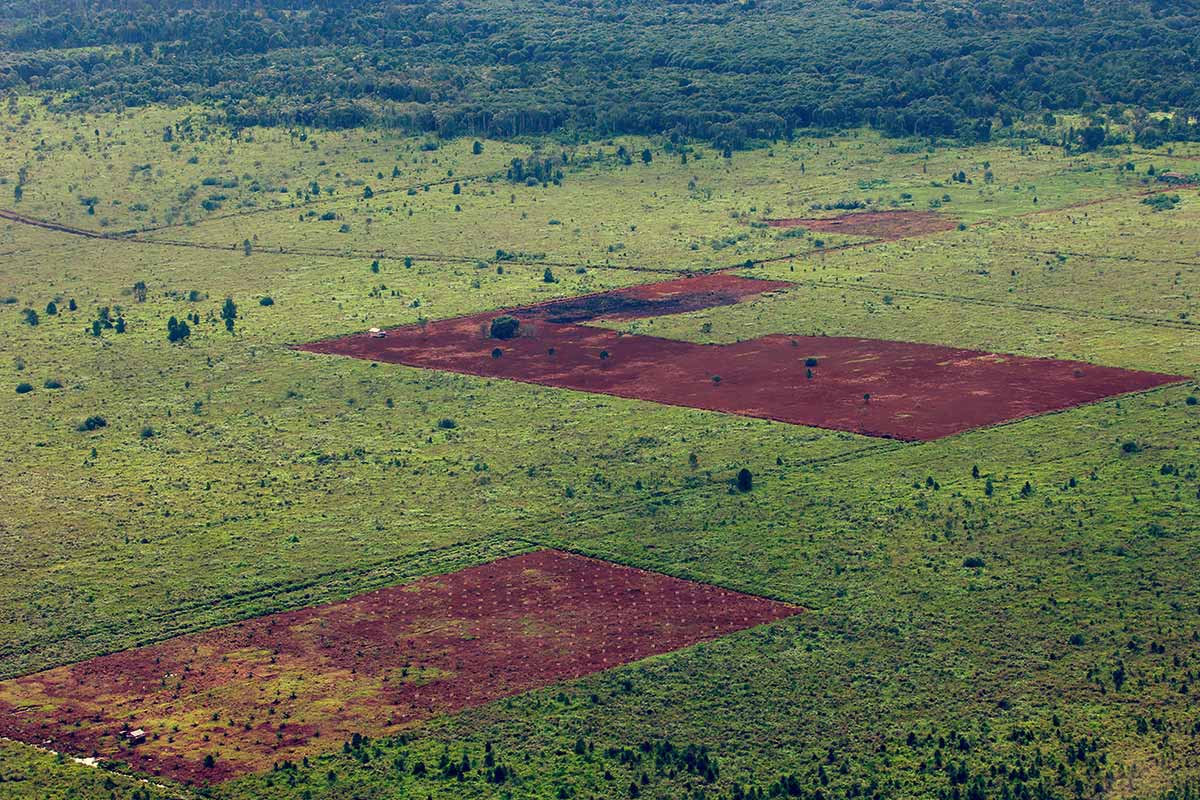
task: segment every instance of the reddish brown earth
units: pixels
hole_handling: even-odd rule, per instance
[[[521,337],[502,341],[488,337],[490,321],[503,312],[492,312],[391,330],[382,340],[359,335],[305,345],[302,349],[440,370],[507,379],[904,440],[932,440],[971,429],[1048,412],[1183,380],[1177,376],[1090,365],[1086,363],[1003,355],[933,345],[851,338],[774,335],[728,345],[710,345],[628,334],[577,323],[597,317],[628,318],[722,304],[788,285],[721,274],[672,281],[506,312],[521,318]]]
[[[139,771],[199,783],[212,783],[338,747],[355,733],[374,736],[396,732],[415,722],[670,651],[802,612],[799,607],[563,552],[544,550],[365,594],[346,601],[258,618],[0,683],[0,735],[83,756],[95,754],[127,762]],[[135,748],[118,741],[124,727],[146,729],[150,738]],[[215,755],[214,767],[202,765],[206,754]]]
[[[765,220],[769,226],[786,228],[799,227],[818,232],[870,237],[885,240],[895,240],[955,229],[958,222],[930,211],[900,210],[854,212],[827,218],[794,218]]]

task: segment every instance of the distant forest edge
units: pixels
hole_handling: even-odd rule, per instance
[[[587,135],[662,134],[701,139],[735,150],[759,139],[782,139],[798,129],[870,125],[892,134],[984,139],[1017,119],[1069,111],[1092,114],[1092,129],[1119,118],[1143,146],[1200,137],[1200,0],[414,0],[408,3],[365,0],[0,0],[0,90],[45,93],[63,111],[191,101],[214,104],[232,125],[305,125],[337,128],[371,124],[449,136],[476,135],[500,138],[567,130]],[[1072,133],[1083,147],[1095,145],[1098,134]]]

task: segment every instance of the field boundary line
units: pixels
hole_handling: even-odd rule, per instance
[[[114,236],[123,237],[196,226],[208,223],[262,214],[290,211],[316,205],[338,203],[342,201],[360,199],[354,196],[336,196],[311,198],[288,206],[245,209],[207,217],[199,220],[130,229],[115,233]],[[372,197],[385,196],[396,193],[455,183],[471,183],[481,180],[491,180],[504,176],[502,171],[455,177],[449,177],[397,187],[388,187],[372,191]]]
[[[251,248],[259,253],[324,258],[401,260],[406,257],[424,261],[473,264],[480,263],[491,265],[509,263],[525,266],[542,266],[566,269],[613,270],[669,275],[715,271],[725,268],[678,269],[630,264],[589,263],[514,257],[508,258],[482,257],[454,254],[409,252],[390,254],[387,248],[369,249],[273,246]],[[236,252],[240,246],[182,239],[149,238],[138,232],[111,233],[79,228],[21,214],[0,208],[0,219],[68,235],[109,242],[184,248],[221,252]]]
[[[335,578],[347,578],[383,569],[432,554],[443,553],[472,546],[502,545],[506,543],[525,544],[533,540],[527,535],[530,528],[554,525],[571,526],[591,522],[621,513],[629,513],[662,500],[701,491],[718,489],[728,484],[729,480],[715,478],[704,483],[683,485],[636,500],[615,503],[585,512],[547,515],[539,519],[522,521],[484,535],[437,547],[349,567],[331,569],[289,584],[252,587],[243,592],[206,600],[200,600],[140,617],[141,621],[168,621],[200,609],[236,609],[251,601],[267,596],[285,594],[328,583]],[[919,444],[894,440],[882,440],[856,449],[814,458],[766,471],[761,474],[780,477],[805,467],[819,467],[846,462]],[[45,651],[49,646],[71,639],[81,639],[128,627],[128,621],[115,621],[37,642],[19,643],[0,649],[0,660]],[[200,626],[184,625],[139,639],[124,650],[142,646],[188,633],[227,625],[248,617],[231,615],[226,621]],[[392,581],[355,587],[354,595],[397,583]],[[305,606],[283,605],[271,611],[265,610],[255,616]],[[10,675],[0,672],[0,680],[33,673],[23,672]]]
[[[1019,301],[1008,301],[939,292],[931,290],[901,289],[864,283],[829,281],[818,279],[804,279],[793,282],[798,286],[807,286],[820,288],[845,289],[894,295],[914,299],[926,299],[1012,309],[1036,313],[1054,314],[1063,316],[1102,319],[1108,321],[1200,332],[1200,327],[1188,320],[1176,320],[1138,315],[1104,312]]]
[[[141,615],[138,621],[168,621],[201,610],[236,608],[254,600],[304,591],[315,586],[328,585],[334,578],[348,578],[358,574],[363,575],[410,561],[473,546],[502,546],[508,543],[520,543],[520,540],[503,532],[495,532],[443,545],[358,565],[326,570],[306,578],[286,583],[252,587],[243,592],[233,593],[160,610],[156,613]],[[35,653],[49,645],[72,639],[83,639],[127,627],[127,622],[114,621],[78,630],[36,643],[17,643],[0,648],[0,659]],[[199,628],[187,625],[176,631],[140,639],[126,649],[143,646],[194,630],[203,630],[233,623],[242,617],[236,617],[227,622],[220,622]],[[0,673],[0,681],[19,676]],[[371,588],[355,589],[357,595]],[[392,584],[379,582],[378,587]],[[286,604],[280,608],[295,607]]]

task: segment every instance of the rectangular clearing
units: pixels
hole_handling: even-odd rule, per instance
[[[262,617],[0,683],[0,735],[82,756],[97,755],[126,762],[139,771],[207,785],[335,748],[355,733],[375,736],[397,732],[416,722],[659,654],[802,612],[795,606],[560,551],[543,550],[360,595],[345,601]],[[145,741],[133,745],[126,732],[144,729]]]
[[[937,345],[856,338],[773,335],[726,345],[704,344],[620,332],[583,324],[594,319],[622,320],[699,310],[734,303],[790,284],[715,274],[640,286],[501,312],[490,312],[391,330],[380,336],[356,335],[304,345],[303,350],[546,385],[909,441],[924,441],[1185,380],[1176,376],[1060,360],[996,354]],[[519,319],[519,329],[510,339],[491,335],[491,322],[503,314]]]

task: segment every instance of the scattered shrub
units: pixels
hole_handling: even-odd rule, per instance
[[[23,382],[16,385],[16,394],[25,394],[30,392],[33,390],[33,386],[29,383]]]
[[[736,484],[737,490],[744,493],[751,491],[753,487],[753,477],[751,472],[746,468],[742,468],[737,475]]]

